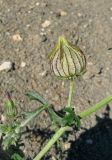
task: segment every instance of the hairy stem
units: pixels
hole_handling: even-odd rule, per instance
[[[73,96],[74,84],[74,80],[72,79],[71,78],[70,83],[69,95],[68,100],[67,107],[71,107],[71,104]]]
[[[81,118],[85,118],[86,117],[94,112],[95,112],[100,109],[106,105],[110,102],[112,101],[112,96],[110,96],[106,98],[101,101],[95,105],[91,107],[90,107],[86,110],[80,113],[79,115]]]
[[[50,140],[45,146],[33,160],[41,160],[42,157],[49,151],[52,146],[62,135],[64,133],[67,131],[69,131],[71,128],[68,126],[64,126],[66,127],[61,127],[53,136]]]

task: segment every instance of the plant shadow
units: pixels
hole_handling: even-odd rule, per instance
[[[66,160],[101,160],[112,160],[112,119],[110,119],[110,109],[109,104],[106,109],[106,111],[103,118],[101,118],[97,116],[96,117],[97,125],[92,128],[88,130],[87,130],[83,133],[80,136],[76,141],[71,141],[71,146],[69,150],[67,150],[67,156]]]

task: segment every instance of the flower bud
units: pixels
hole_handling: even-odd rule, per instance
[[[14,118],[17,114],[17,109],[9,93],[7,91],[6,97],[7,95],[7,101],[5,103],[5,113],[8,118]]]
[[[62,36],[60,37],[59,37],[58,41],[51,53],[49,54],[49,58],[51,62],[51,68],[54,73],[54,75],[61,78],[72,79],[81,75],[86,72],[86,60],[85,56],[82,51],[81,51],[79,47],[73,45]]]

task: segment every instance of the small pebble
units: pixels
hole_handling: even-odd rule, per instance
[[[87,64],[90,66],[94,65],[93,64],[90,60]]]
[[[62,16],[66,16],[67,14],[68,13],[64,11],[60,11],[59,15]]]
[[[110,9],[112,12],[112,7]]]
[[[64,145],[64,149],[67,150],[70,148],[71,144],[69,143],[65,143]]]
[[[40,76],[44,77],[45,75],[46,77],[47,71],[42,71],[44,72],[40,73]]]
[[[6,70],[7,71],[11,71],[9,70],[13,69],[13,63],[9,61],[5,61],[7,62],[3,62],[0,66],[0,71]]]
[[[56,159],[53,155],[52,160],[56,160]]]
[[[26,154],[27,152],[26,148],[25,150],[24,148],[23,153]]]
[[[84,50],[85,48],[86,50],[86,46],[82,46]]]
[[[41,36],[46,35],[46,32],[40,32],[40,34]]]
[[[87,28],[88,26],[88,24],[84,24],[84,26],[82,27]]]
[[[42,22],[42,27],[45,28],[46,28],[52,23],[48,20],[44,20],[46,21],[43,23]]]
[[[6,32],[4,33],[8,36],[10,36],[10,32]]]
[[[89,19],[89,23],[93,22],[92,21],[92,19]]]
[[[45,93],[49,93],[49,90],[46,90]]]
[[[1,115],[1,120],[4,124],[6,121],[6,117],[3,115]]]
[[[21,63],[20,67],[24,68],[26,65],[26,63],[25,62],[21,62]]]
[[[30,14],[31,12],[29,9],[28,13]]]
[[[83,15],[81,13],[77,13],[77,16],[80,17]]]
[[[65,82],[63,80],[62,82],[62,87],[66,86],[65,85]]]
[[[53,11],[50,11],[50,14],[53,14]]]
[[[40,3],[38,2],[37,1],[36,6],[39,6]]]
[[[14,34],[12,37],[13,40],[16,41],[22,41],[22,36],[21,38],[20,34]]]
[[[28,28],[32,26],[29,24],[26,25],[27,29]]]
[[[109,71],[109,67],[106,67],[106,70]]]
[[[10,12],[10,11],[9,7],[7,11]]]
[[[41,31],[44,32],[46,30],[43,28],[41,28]]]

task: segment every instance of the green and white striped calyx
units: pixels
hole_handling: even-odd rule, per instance
[[[86,60],[85,56],[79,47],[76,46],[72,44],[68,41],[62,36],[60,36],[57,43],[56,44],[54,48],[50,54],[49,53],[49,58],[51,62],[51,68],[55,76],[62,78],[69,79],[73,79],[85,73],[86,69]]]

